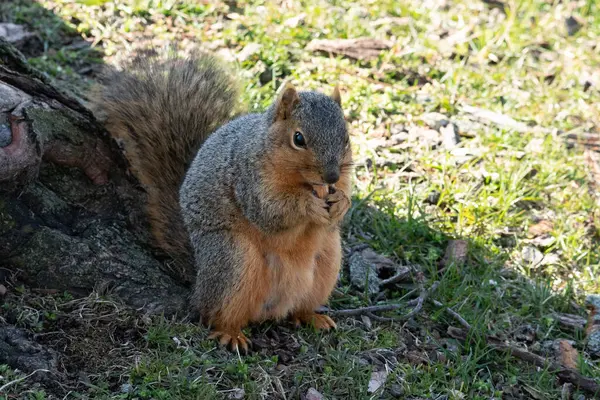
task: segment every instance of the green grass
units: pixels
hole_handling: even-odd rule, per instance
[[[407,398],[487,399],[513,397],[560,399],[562,387],[550,372],[534,368],[487,347],[481,339],[487,334],[513,339],[527,325],[535,332],[535,343],[560,338],[572,339],[584,357],[584,334],[563,328],[552,315],[556,312],[586,314],[574,305],[587,293],[600,293],[600,228],[595,187],[582,147],[568,147],[560,132],[594,131],[600,122],[600,54],[595,46],[600,38],[600,7],[593,1],[574,3],[542,0],[506,1],[505,13],[477,1],[448,1],[446,7],[416,0],[240,1],[231,3],[184,1],[39,1],[41,6],[21,0],[11,9],[0,8],[5,17],[22,24],[35,20],[30,27],[42,35],[44,48],[29,61],[60,82],[78,86],[83,94],[89,81],[78,78],[78,69],[100,62],[118,64],[138,48],[163,46],[174,39],[183,53],[198,43],[227,59],[237,68],[246,88],[243,100],[252,111],[265,108],[283,79],[290,79],[301,88],[328,91],[339,82],[356,152],[356,199],[346,225],[346,236],[368,244],[382,254],[419,265],[425,273],[425,285],[441,282],[433,297],[461,314],[473,327],[473,341],[464,345],[446,337],[446,327],[458,325],[447,313],[429,304],[412,322],[392,325],[373,321],[370,328],[359,320],[341,320],[339,330],[326,334],[269,325],[251,328],[252,336],[266,338],[275,331],[283,345],[293,349],[284,361],[278,345],[270,345],[254,356],[240,358],[215,348],[203,329],[188,324],[157,319],[138,327],[144,334],[135,344],[135,357],[119,359],[119,371],[90,371],[88,394],[100,398],[180,399],[227,398],[233,389],[243,388],[248,398],[300,398],[311,386],[329,398],[371,398],[367,391],[370,374],[379,365],[366,356],[377,349],[389,349],[396,359],[384,361],[390,371],[382,396],[391,399],[393,388]],[[520,132],[486,124],[475,125],[473,138],[462,137],[460,146],[475,155],[464,161],[447,151],[414,145],[405,148],[377,147],[375,143],[400,125],[423,125],[418,118],[426,112],[439,112],[454,120],[465,119],[464,104],[488,109],[549,130]],[[316,55],[304,50],[310,40],[320,38],[353,38],[363,35],[393,41],[393,47],[371,63]],[[529,228],[540,220],[552,221],[549,244],[539,249],[553,262],[533,267],[521,259],[523,247],[532,246]],[[465,265],[451,265],[438,275],[438,262],[451,238],[469,240],[469,253]],[[370,304],[375,300],[351,287],[345,275],[330,306],[342,309]],[[22,325],[32,330],[47,329],[48,319],[42,311],[19,314]],[[94,49],[69,50],[64,39],[77,34],[94,44]],[[580,372],[600,380],[600,363],[585,357]],[[579,32],[569,37],[564,20],[573,14],[584,24]],[[411,288],[401,287],[384,294],[389,302],[404,296]],[[235,56],[251,43],[260,45],[242,61]],[[440,195],[435,205],[425,201],[433,190]],[[391,17],[404,19],[397,26],[382,20]],[[3,368],[5,381],[19,373]],[[42,390],[25,398],[46,398]],[[27,387],[14,385],[11,394]],[[377,159],[390,161],[382,167]]]

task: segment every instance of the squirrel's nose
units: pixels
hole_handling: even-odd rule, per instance
[[[337,169],[333,169],[325,172],[324,176],[323,176],[325,183],[330,184],[334,184],[338,182],[340,175],[339,171]]]

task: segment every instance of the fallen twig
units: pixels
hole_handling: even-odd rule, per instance
[[[462,316],[452,309],[448,307],[446,307],[440,302],[436,300],[433,300],[433,304],[439,307],[444,307],[444,310],[460,323],[463,327],[470,331],[471,327],[471,326]]]
[[[570,314],[566,314],[554,313],[553,316],[557,321],[557,322],[566,327],[583,329],[585,328],[586,320],[585,318],[577,315]]]
[[[403,319],[408,319],[420,312],[426,299],[427,299],[432,292],[436,290],[439,285],[439,281],[437,281],[433,283],[431,287],[427,289],[422,291],[417,300],[417,303],[413,310],[401,318]]]
[[[27,375],[25,376],[11,381],[0,387],[0,393],[4,392],[6,389],[14,384],[18,383],[27,379],[39,372],[50,372],[49,370],[43,369],[38,369]]]
[[[600,395],[600,384],[588,377],[582,375],[577,371],[566,367],[558,363],[545,358],[521,348],[505,343],[499,339],[488,335],[485,339],[490,347],[497,350],[507,351],[513,356],[527,362],[542,368],[546,368],[550,371],[554,372],[560,379],[566,382],[572,383],[581,389],[596,395]],[[458,340],[467,341],[468,335],[468,331],[454,327],[448,327],[448,334],[453,338]]]
[[[403,267],[405,268],[395,275],[387,279],[381,281],[379,285],[383,286],[395,283],[402,281],[411,276],[413,269],[414,268],[408,267]]]
[[[331,316],[351,316],[366,315],[377,321],[384,322],[399,321],[409,319],[421,311],[424,303],[433,291],[435,291],[439,285],[439,282],[435,281],[429,288],[422,290],[418,298],[410,301],[404,304],[391,304],[371,306],[352,309],[334,310],[326,310]],[[396,317],[381,317],[374,315],[374,313],[391,311],[414,305],[413,309],[405,315]]]
[[[385,305],[379,305],[357,308],[353,309],[331,310],[327,310],[330,315],[335,316],[350,316],[367,315],[368,313],[383,312],[396,310],[406,306],[405,304],[387,304]]]
[[[378,316],[371,312],[367,312],[365,315],[371,319],[378,322],[395,322],[396,320],[395,318],[385,317]]]

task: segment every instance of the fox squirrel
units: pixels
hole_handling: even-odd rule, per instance
[[[147,210],[155,239],[161,248],[174,255],[190,254],[194,259],[196,278],[191,303],[213,330],[211,337],[230,348],[247,352],[250,342],[241,331],[251,322],[290,317],[297,324],[310,324],[319,329],[335,328],[335,322],[327,316],[315,313],[316,308],[326,302],[335,285],[341,264],[340,222],[351,205],[352,152],[337,85],[330,96],[314,92],[297,91],[291,84],[284,85],[273,103],[265,112],[234,116],[239,91],[233,79],[213,56],[205,54],[163,62],[148,57],[135,61],[124,71],[110,74],[96,95],[95,106],[105,114],[107,129],[113,137],[121,140],[132,171],[148,192]]]

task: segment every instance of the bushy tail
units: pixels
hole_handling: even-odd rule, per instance
[[[139,57],[123,71],[110,71],[103,76],[103,84],[96,89],[93,96],[92,106],[105,122],[107,129],[114,138],[121,141],[132,171],[145,188],[148,195],[147,210],[153,233],[158,245],[177,261],[176,272],[188,281],[193,279],[192,253],[179,210],[179,188],[187,168],[204,140],[221,125],[230,119],[237,108],[238,90],[237,84],[213,56],[196,54],[185,59],[169,58],[165,61],[151,55]]]

